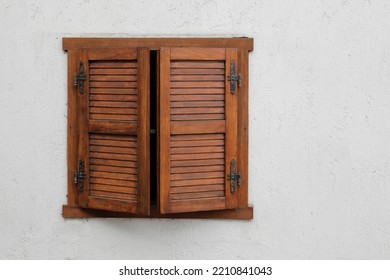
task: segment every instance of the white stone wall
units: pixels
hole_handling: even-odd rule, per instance
[[[167,1],[156,0],[124,1],[24,1],[0,0],[0,259],[175,259],[203,258],[256,259],[367,259],[390,258],[390,2],[385,0],[283,1],[278,0],[248,1],[227,0]],[[248,36],[254,38],[254,50],[250,55],[250,117],[249,200],[254,206],[254,220],[248,221],[113,219],[65,220],[61,215],[61,207],[66,201],[66,119],[67,115],[66,66],[67,56],[60,45],[65,36],[104,37],[185,37]]]

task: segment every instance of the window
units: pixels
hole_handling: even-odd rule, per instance
[[[253,215],[253,208],[248,206],[248,53],[253,47],[253,40],[249,38],[168,38],[148,39],[124,38],[63,38],[63,47],[68,53],[68,204],[63,206],[63,217],[140,217],[163,218],[228,218],[251,219]]]

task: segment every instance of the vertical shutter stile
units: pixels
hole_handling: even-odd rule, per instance
[[[170,89],[170,48],[162,48],[160,52],[160,69],[159,73],[160,77],[159,106],[159,165],[159,186],[160,208],[161,213],[170,213],[170,191],[169,187],[170,181],[170,107],[169,93]]]
[[[226,198],[227,208],[233,208],[237,207],[237,197],[236,193],[231,193],[230,188],[230,181],[227,180],[227,175],[230,171],[230,164],[233,159],[237,164],[237,130],[238,132],[237,123],[237,116],[238,114],[237,109],[238,87],[235,93],[230,93],[230,82],[225,78],[225,86],[226,90],[225,101],[225,107],[227,111],[226,115],[225,146],[225,164],[226,168],[225,181],[227,186],[226,191]],[[230,74],[230,63],[233,62],[237,63],[237,51],[234,49],[226,49],[226,60],[225,75],[227,78]]]
[[[226,79],[229,74],[231,60],[237,60],[237,53],[236,49],[210,48],[165,48],[161,50],[160,84],[160,209],[162,213],[173,213],[228,209],[237,207],[237,199],[235,194],[230,193],[229,182],[227,178],[231,160],[237,160],[237,92],[233,95]]]
[[[86,93],[88,89],[87,79],[84,83],[84,95],[80,93],[80,87],[74,92],[77,96],[77,112],[76,116],[77,120],[78,137],[77,141],[78,145],[78,149],[77,153],[78,155],[76,168],[80,169],[80,161],[83,161],[84,165],[84,169],[87,170],[88,166],[87,157],[88,159],[88,97]],[[77,185],[78,189],[78,203],[80,207],[87,207],[87,198],[85,195],[89,189],[89,177],[85,176],[83,184],[83,192],[80,191],[80,181]],[[85,63],[87,59],[87,51],[80,51],[80,62],[84,62],[84,68],[85,73],[88,73],[88,63]],[[76,71],[80,72],[79,64],[80,63],[76,63]]]

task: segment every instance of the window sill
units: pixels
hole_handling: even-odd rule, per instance
[[[100,210],[90,209],[85,209],[74,206],[63,205],[63,210],[62,214],[64,218],[148,218],[171,219],[236,219],[249,220],[253,219],[253,207],[241,208],[225,210],[211,211],[198,212],[186,213],[164,214],[159,213],[156,207],[151,207],[151,211],[149,216],[118,212],[113,212]]]

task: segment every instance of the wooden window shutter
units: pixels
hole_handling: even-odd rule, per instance
[[[232,63],[237,67],[237,49],[223,48],[182,48],[161,48],[160,55],[159,140],[159,155],[160,209],[161,213],[173,213],[228,209],[237,208],[237,194],[229,188],[231,182],[228,178],[232,161],[237,162],[237,97],[239,93],[238,88],[231,91],[229,78]]]
[[[69,100],[69,124],[74,126],[69,129],[68,133],[70,138],[68,151],[69,171],[69,188],[74,188],[74,199],[80,207],[141,214],[148,214],[150,206],[149,197],[150,188],[149,147],[149,50],[145,48],[130,48],[126,49],[90,49],[69,51],[70,58],[68,68],[70,93]],[[85,79],[76,79],[83,67]]]

